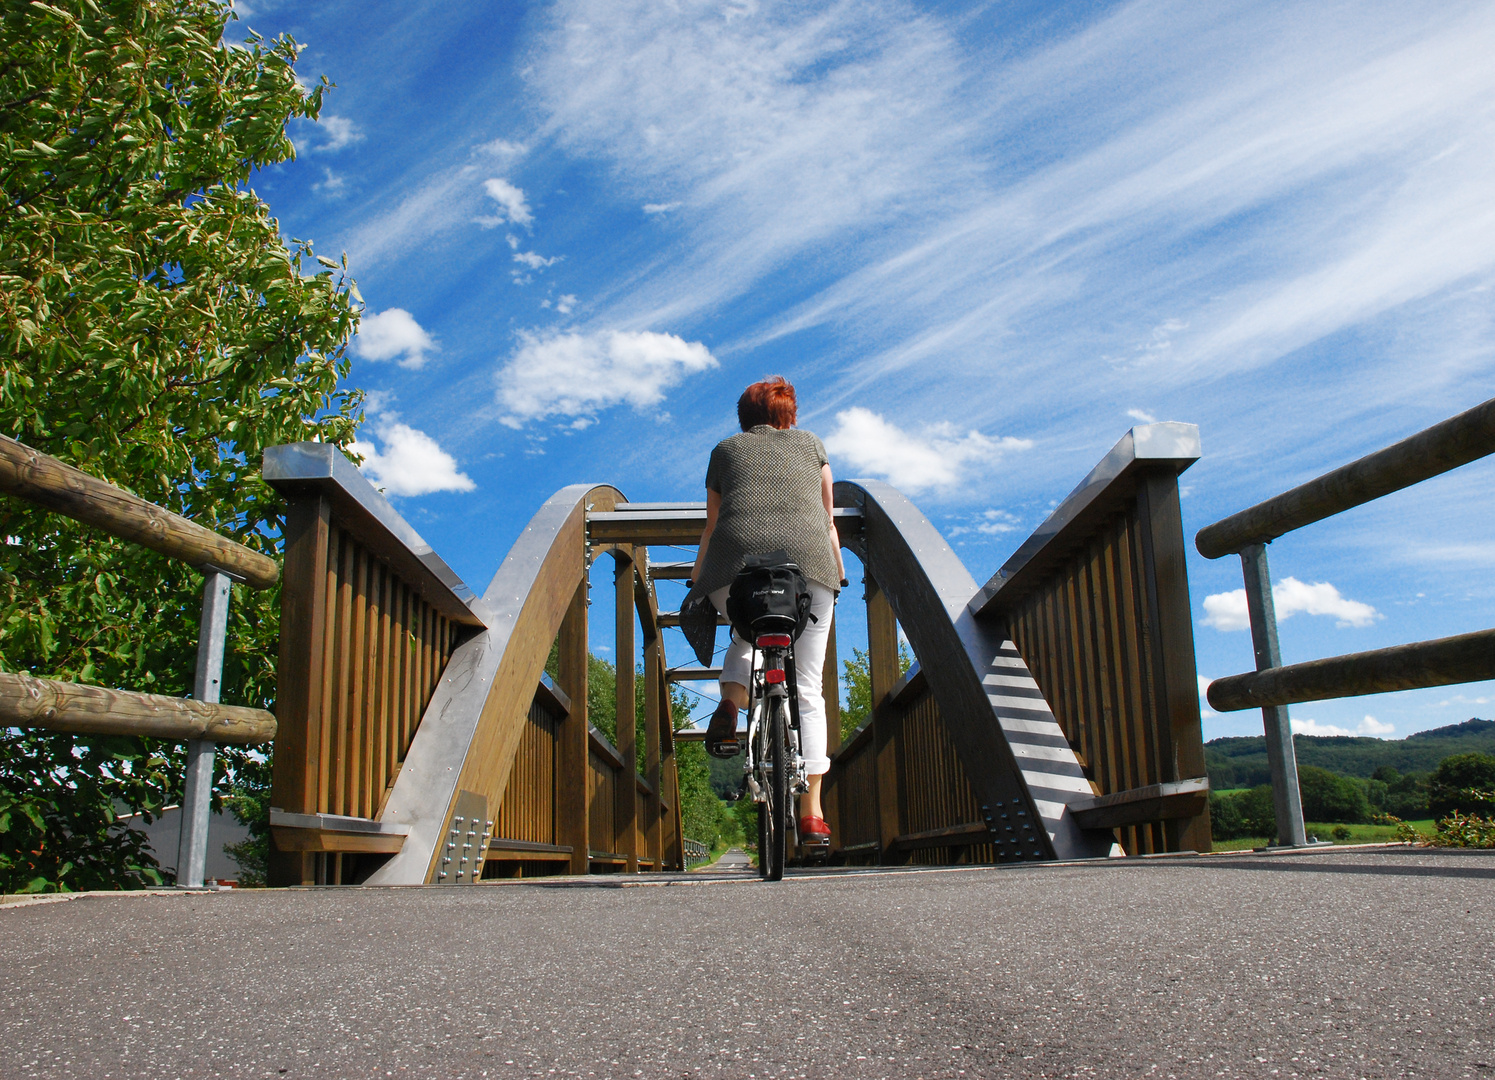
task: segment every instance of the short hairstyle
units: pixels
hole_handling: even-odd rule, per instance
[[[740,397],[737,406],[740,429],[745,432],[756,426],[766,424],[781,429],[792,428],[797,416],[797,406],[794,386],[781,376],[773,376],[749,386]]]

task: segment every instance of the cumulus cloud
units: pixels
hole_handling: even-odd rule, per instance
[[[547,258],[533,252],[523,252],[513,254],[513,260],[526,266],[533,270],[537,270],[553,265],[561,260],[562,256],[558,256]]]
[[[498,401],[505,411],[502,422],[516,429],[528,421],[554,416],[589,419],[602,409],[625,403],[640,409],[660,404],[666,390],[690,375],[719,366],[704,344],[657,332],[606,331],[594,333],[520,334],[520,346],[498,374]]]
[[[569,314],[573,310],[577,300],[577,296],[573,294],[564,294],[556,301],[555,310],[561,314]]]
[[[1333,724],[1320,723],[1312,719],[1291,718],[1291,728],[1294,734],[1313,736],[1349,736],[1353,735],[1383,737],[1394,732],[1394,725],[1378,721],[1372,716],[1366,715],[1353,730]]]
[[[1273,586],[1273,597],[1277,620],[1281,622],[1300,612],[1316,615],[1335,617],[1337,627],[1366,627],[1383,617],[1373,606],[1344,597],[1335,586],[1326,582],[1307,584],[1288,576]],[[1204,624],[1222,631],[1246,630],[1250,625],[1245,589],[1207,596],[1203,603],[1206,614]]]
[[[1141,423],[1146,424],[1156,423],[1155,416],[1141,409],[1135,408],[1127,409],[1127,416]]]
[[[1029,449],[1032,441],[1008,437],[994,439],[974,430],[963,434],[946,422],[931,426],[916,434],[907,432],[867,408],[856,407],[837,413],[835,428],[823,439],[828,452],[846,463],[839,470],[880,477],[909,494],[957,484],[967,464],[995,462],[1005,451]]]
[[[484,190],[499,206],[502,212],[495,223],[506,221],[523,226],[530,226],[533,222],[533,214],[527,202],[524,191],[502,178],[490,178],[484,182]]]
[[[364,359],[375,361],[397,360],[401,367],[417,369],[425,365],[427,352],[436,351],[437,347],[428,333],[420,326],[409,312],[400,308],[392,308],[380,313],[365,314],[360,321],[359,331],[352,344],[355,354]]]
[[[1331,724],[1322,724],[1312,719],[1304,719],[1292,718],[1290,722],[1292,733],[1311,736],[1348,736],[1353,734],[1349,729]]]
[[[353,443],[350,449],[365,458],[361,470],[389,494],[397,496],[417,496],[443,491],[471,492],[476,486],[470,478],[458,470],[455,459],[441,448],[435,440],[424,432],[413,428],[389,415],[376,419],[374,431],[380,443],[361,439]]]
[[[325,115],[318,120],[318,128],[324,136],[323,140],[309,148],[317,152],[332,152],[340,150],[353,143],[364,139],[364,134],[351,119],[335,115]]]

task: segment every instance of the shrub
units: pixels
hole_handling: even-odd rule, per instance
[[[1431,840],[1432,846],[1495,849],[1495,818],[1465,815],[1456,811],[1438,822],[1436,835]]]

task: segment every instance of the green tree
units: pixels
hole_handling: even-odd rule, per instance
[[[309,242],[285,241],[267,206],[248,186],[255,170],[293,158],[287,123],[317,117],[328,83],[304,92],[293,73],[298,46],[287,38],[230,46],[221,39],[229,9],[213,0],[57,0],[6,4],[0,28],[0,335],[0,431],[266,553],[280,548],[281,503],[258,475],[268,445],[313,439],[347,446],[359,421],[359,394],[340,387],[361,302],[343,264],[315,255]],[[202,578],[195,571],[14,499],[0,508],[0,668],[173,695],[191,692]],[[177,796],[182,748],[143,740],[75,738],[11,732],[0,738],[0,890],[132,886],[160,877],[113,821],[118,806],[154,812]],[[235,589],[223,686],[224,701],[270,707],[274,694],[279,592],[254,593]],[[255,773],[245,752],[224,749],[218,794]]]
[[[843,741],[849,738],[866,723],[871,713],[870,657],[867,650],[853,648],[851,659],[843,661],[842,684],[846,691],[847,699],[841,710],[841,733]],[[899,642],[899,666],[900,674],[907,672],[913,662],[906,644]]]
[[[1322,823],[1357,823],[1369,820],[1370,811],[1364,786],[1355,779],[1340,776],[1328,770],[1309,765],[1301,765],[1298,770],[1301,800],[1305,820]]]
[[[1428,804],[1433,818],[1440,819],[1456,811],[1464,815],[1495,816],[1495,756],[1481,753],[1467,753],[1450,756],[1439,763],[1430,780]]]

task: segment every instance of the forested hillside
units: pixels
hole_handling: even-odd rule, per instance
[[[1473,718],[1462,723],[1433,729],[1396,740],[1361,737],[1295,736],[1294,743],[1299,764],[1319,767],[1338,774],[1365,779],[1373,776],[1379,768],[1391,767],[1401,773],[1428,773],[1450,755],[1476,752],[1495,755],[1495,721]],[[1255,787],[1270,782],[1264,736],[1220,738],[1206,743],[1206,765],[1213,790]]]

